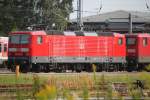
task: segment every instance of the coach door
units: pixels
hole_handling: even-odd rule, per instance
[[[3,57],[7,57],[7,44],[3,44],[3,50],[2,55]]]
[[[0,42],[0,57],[2,57],[2,47],[3,49],[2,45],[3,46]]]
[[[1,57],[6,57],[7,55],[7,44],[4,44],[0,43],[0,57],[3,58]]]

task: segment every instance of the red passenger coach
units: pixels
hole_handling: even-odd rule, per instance
[[[137,69],[139,70],[143,69],[144,66],[150,63],[150,50],[149,52],[150,48],[150,34],[146,33],[140,33],[136,34],[128,34],[126,35],[127,47],[127,56],[128,66],[130,66],[129,70],[131,71],[135,69],[136,67],[136,71]],[[132,66],[133,66],[135,67],[131,67]]]
[[[0,63],[1,67],[7,67],[4,65],[6,65],[8,58],[8,49],[7,51],[8,45],[8,37],[0,37]]]
[[[14,65],[10,68],[13,70],[15,65],[19,64],[21,66],[21,70],[26,72],[31,70],[32,71],[37,71],[35,72],[43,71],[47,72],[52,70],[55,71],[64,71],[69,70],[81,72],[79,71],[91,71],[92,69],[91,64],[95,64],[97,67],[97,71],[101,71],[107,69],[104,65],[108,65],[107,66],[108,69],[112,69],[116,68],[121,69],[123,68],[117,66],[123,65],[126,61],[126,45],[125,36],[121,34],[115,33],[111,33],[79,32],[66,32],[48,31],[50,32],[42,31],[26,31],[22,32],[14,32],[10,33],[9,50],[9,63]]]

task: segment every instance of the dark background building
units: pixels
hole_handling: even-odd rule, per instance
[[[97,15],[85,17],[82,18],[83,23],[84,31],[110,31],[115,32],[128,33],[129,31],[129,14],[131,14],[132,18],[132,28],[133,32],[150,32],[150,12],[143,12],[129,11],[131,12],[127,11],[120,10],[118,11],[110,12]],[[72,19],[68,25],[67,31],[68,30],[78,30],[77,27],[77,21],[76,19]]]

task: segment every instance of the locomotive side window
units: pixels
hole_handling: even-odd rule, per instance
[[[118,44],[121,45],[123,44],[123,39],[121,38],[118,39]]]
[[[147,38],[143,38],[143,46],[147,46],[148,44],[148,39]]]
[[[126,42],[128,46],[129,45],[135,45],[136,43],[136,38],[127,38]]]
[[[37,44],[42,44],[42,36],[38,36],[37,39]]]

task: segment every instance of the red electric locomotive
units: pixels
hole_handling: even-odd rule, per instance
[[[144,69],[144,67],[150,63],[150,50],[149,52],[150,48],[150,34],[146,33],[140,33],[136,34],[126,34],[127,51],[127,55],[128,69],[130,71],[136,70],[140,70]]]
[[[15,69],[15,65],[19,64],[22,72],[34,71],[38,72],[43,71],[48,72],[52,70],[55,71],[63,71],[70,70],[79,72],[82,71],[91,71],[92,69],[91,64],[93,64],[97,65],[97,71],[101,71],[107,69],[122,69],[120,66],[126,63],[126,45],[125,36],[121,34],[115,33],[106,33],[74,32],[66,32],[48,31],[50,32],[42,31],[24,31],[20,32],[11,32],[9,36],[10,37],[9,46],[9,52],[8,57],[11,68],[13,70]]]

